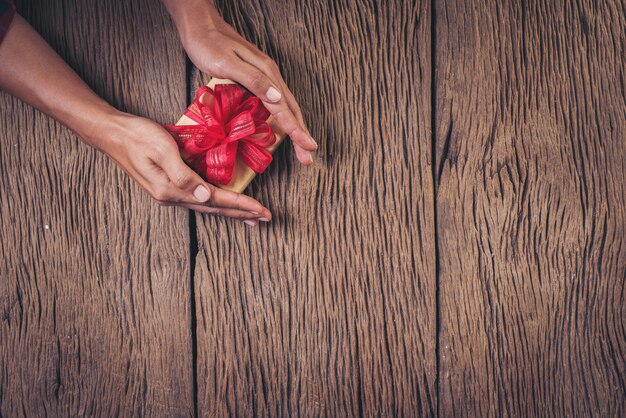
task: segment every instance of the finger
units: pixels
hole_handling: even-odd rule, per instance
[[[229,74],[229,78],[241,84],[255,95],[265,102],[272,103],[277,103],[282,99],[282,95],[279,90],[275,82],[256,66],[250,64],[244,60],[235,52],[235,54],[232,59],[226,61],[222,66],[222,72]]]
[[[284,133],[289,136],[292,142],[296,148],[300,148],[302,152],[298,154],[303,157],[298,159],[303,163],[312,162],[312,157],[311,152],[316,151],[318,146],[311,136],[299,122],[284,100],[278,104],[273,104],[265,103],[266,108],[273,116],[277,124]]]
[[[305,123],[302,113],[298,104],[295,98],[282,79],[280,83],[283,87],[284,97],[300,124],[306,131],[311,138],[312,136]],[[305,149],[294,143],[294,147],[298,160],[307,165],[312,163],[312,154]],[[318,148],[316,145],[316,150]]]
[[[186,203],[181,203],[180,206],[202,213],[236,219],[243,221],[249,221],[255,225],[260,221],[264,222],[268,222],[271,220],[260,215],[253,215],[249,212],[236,209],[209,207],[201,205]]]
[[[156,154],[154,161],[165,173],[169,179],[172,187],[184,192],[184,197],[180,200],[195,203],[204,203],[210,200],[213,188],[208,184],[181,159],[177,146],[173,144],[173,148],[167,147]],[[170,194],[175,195],[180,198],[180,194],[174,190],[170,190]]]
[[[241,59],[237,65],[233,64],[230,73],[233,80],[241,84],[254,94],[262,99],[266,107],[276,120],[276,122],[283,132],[289,136],[294,144],[309,152],[316,150],[318,146],[313,139],[299,122],[287,104],[286,100],[280,100],[276,102],[267,99],[269,89],[275,89],[272,82],[269,77],[254,66]],[[298,158],[302,163],[309,164],[312,162],[312,157],[302,152],[302,158]]]
[[[192,204],[184,203],[179,205],[197,212],[209,214],[216,216],[220,216],[228,218],[236,219],[242,221],[248,225],[252,227],[257,226],[260,221],[269,222],[269,219],[250,216],[250,212],[241,211],[234,209],[217,208],[207,207],[202,205],[198,205]]]
[[[304,120],[302,112],[300,107],[297,101],[292,93],[289,89],[282,77],[279,82],[282,87],[282,91],[283,91],[285,99],[288,105],[296,117],[301,126],[310,134],[310,132]]]
[[[280,88],[283,96],[283,99],[295,117],[299,125],[309,136],[312,140],[312,136],[304,120],[300,106],[295,97],[287,85],[275,64],[264,64],[268,67],[264,70],[270,74],[272,79],[276,81]],[[310,151],[316,151],[319,145],[315,142],[315,149]],[[302,149],[310,150],[307,146]],[[297,143],[293,145],[299,146]]]
[[[253,212],[235,209],[215,207],[192,203],[180,200],[182,198],[174,193],[168,196],[169,200],[157,200],[157,203],[162,206],[178,206],[183,207],[202,213],[221,216],[230,217],[240,220],[249,220],[258,223],[258,221],[269,222],[271,219],[264,216],[266,215]]]
[[[174,192],[184,193],[173,187],[172,188],[169,178],[162,168],[154,161],[150,157],[142,161],[133,168],[133,172],[137,175],[132,175],[140,184],[158,203],[171,200]]]
[[[260,69],[278,86],[280,91],[288,106],[292,111],[301,127],[310,134],[310,133],[304,121],[300,107],[297,101],[287,85],[275,61],[268,56],[259,51],[256,47],[248,43],[249,47],[236,51],[236,54],[248,63]]]
[[[270,220],[272,216],[270,211],[262,205],[256,200],[246,195],[218,188],[214,188],[210,202],[211,205],[218,208],[233,209],[250,212],[254,214],[257,214],[261,217]]]
[[[154,187],[153,196],[161,203],[168,202],[184,204],[194,204],[205,203],[205,208],[218,209],[236,209],[246,213],[247,218],[259,217],[270,220],[271,216],[270,211],[253,198],[242,194],[221,189],[205,182],[180,159],[180,165],[176,158],[162,158],[159,162],[161,168],[169,178],[169,183],[158,182]],[[203,194],[206,189],[206,196],[198,193],[199,188]]]
[[[234,52],[249,66],[261,71],[279,88],[281,92],[282,100],[265,104],[268,110],[273,114],[279,125],[287,135],[289,135],[294,145],[308,151],[315,151],[319,147],[310,134],[304,121],[300,107],[293,95],[286,84],[275,62],[270,58],[259,51],[252,46],[251,48],[241,48]],[[250,90],[259,97],[263,97]]]
[[[313,158],[311,153],[310,152],[299,147],[294,145],[294,148],[298,161],[305,165],[311,165],[313,162]]]

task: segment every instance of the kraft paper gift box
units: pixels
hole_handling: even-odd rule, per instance
[[[238,151],[235,161],[234,170],[232,180],[226,185],[211,183],[223,189],[241,193],[248,185],[257,174],[241,158]],[[275,150],[284,139],[286,135],[282,131],[277,125],[275,119],[270,115],[267,120],[274,134],[275,142],[271,145],[264,148],[272,155]],[[198,123],[186,115],[183,115],[176,124],[176,126],[182,126],[197,125]],[[217,84],[237,84],[230,80],[213,78],[207,85],[212,90]],[[207,179],[202,173],[198,173],[204,178]],[[193,105],[188,108],[189,110]]]

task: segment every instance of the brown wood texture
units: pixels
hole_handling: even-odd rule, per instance
[[[217,6],[240,33],[275,59],[296,96],[319,148],[313,167],[300,166],[288,138],[275,152],[273,164],[245,190],[272,210],[274,222],[253,228],[236,221],[159,206],[110,160],[86,146],[62,126],[5,94],[0,94],[0,416],[626,416],[626,122],[625,76],[626,10],[620,0],[590,1],[318,1],[220,0]],[[186,94],[209,80],[195,71],[190,75],[173,25],[159,1],[19,1],[20,11],[100,95],[121,109],[163,122],[173,122],[187,105]]]
[[[6,94],[0,94],[1,145],[0,154],[1,220],[0,255],[0,415],[8,417],[27,416],[192,416],[194,408],[190,297],[188,211],[160,207],[108,158],[83,144],[66,129]],[[149,1],[40,1],[18,2],[18,9],[99,94],[121,109],[164,121],[186,104],[185,58],[170,20],[160,3]]]
[[[323,2],[223,1],[220,5],[228,22],[277,61],[287,82],[301,104],[309,129],[321,144],[313,167],[300,166],[288,139],[281,145],[269,170],[255,178],[246,191],[269,207],[274,217],[271,224],[252,229],[240,223],[206,216],[197,216],[199,250],[194,271],[197,314],[198,390],[199,414],[209,416],[360,416],[434,415],[436,409],[435,260],[432,177],[431,173],[430,2]]]
[[[436,32],[437,210],[437,225],[440,271],[440,416],[591,416],[616,417],[625,415],[626,336],[625,332],[626,224],[626,111],[624,89],[626,9],[621,1],[438,1],[435,11]]]

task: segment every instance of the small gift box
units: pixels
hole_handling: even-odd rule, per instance
[[[176,140],[183,159],[208,182],[224,189],[241,193],[255,176],[263,172],[272,160],[272,154],[285,136],[259,98],[237,84],[229,80],[213,78],[208,85],[199,89],[193,102],[174,126],[164,125]]]

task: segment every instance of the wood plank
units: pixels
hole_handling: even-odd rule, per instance
[[[0,169],[2,229],[0,235],[0,416],[177,416],[193,414],[193,376],[191,332],[188,210],[160,207],[108,158],[83,144],[64,127],[5,94],[0,94]],[[174,29],[163,7],[151,1],[118,2],[113,0],[80,2],[55,0],[19,2],[20,11],[97,91],[119,108],[163,121],[178,113],[186,102],[185,60]]]
[[[442,416],[626,416],[626,337],[625,333],[626,221],[626,148],[624,78],[625,10],[621,1],[458,1],[442,0],[436,6],[436,99],[438,192],[437,207],[441,303],[441,359],[440,412]]]
[[[313,167],[301,167],[288,140],[282,144],[268,170],[254,179],[246,192],[270,207],[274,222],[252,229],[238,221],[206,216],[197,216],[199,249],[195,271],[195,289],[197,310],[199,415],[345,416],[366,415],[434,416],[436,409],[435,255],[431,162],[430,31],[430,1],[317,2],[225,1],[220,4],[228,22],[277,61],[289,85],[300,102],[312,134],[321,143]]]

